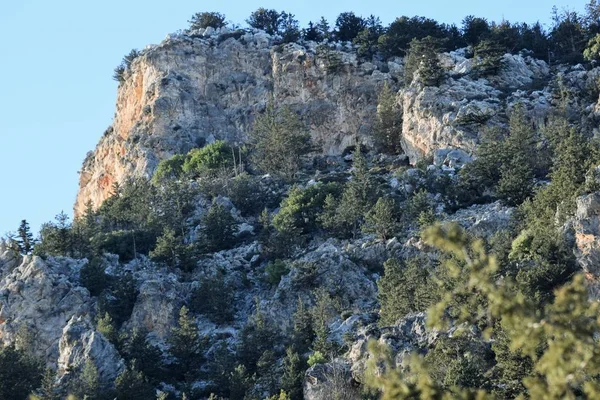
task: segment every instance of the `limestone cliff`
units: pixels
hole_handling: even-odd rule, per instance
[[[75,207],[76,214],[80,214],[89,199],[97,206],[109,196],[114,182],[122,182],[128,177],[150,175],[160,160],[217,139],[241,142],[245,140],[256,113],[262,111],[270,101],[280,105],[290,105],[298,112],[309,127],[316,142],[320,144],[324,153],[339,154],[359,137],[368,138],[376,111],[378,89],[400,72],[401,66],[393,60],[379,65],[359,61],[354,51],[341,45],[319,46],[315,43],[276,45],[273,37],[261,32],[210,30],[171,36],[158,45],[148,47],[132,64],[119,88],[114,123],[104,134],[94,152],[88,153],[80,173],[80,188]]]

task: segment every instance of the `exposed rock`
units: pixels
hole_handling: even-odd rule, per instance
[[[472,68],[471,62],[458,52],[453,52],[442,57],[442,63],[450,72],[450,76],[438,87],[425,87],[416,82],[399,92],[397,101],[403,112],[403,131],[402,146],[412,164],[438,149],[448,148],[461,149],[467,154],[472,154],[477,143],[481,125],[502,122],[503,105],[501,101],[503,90],[512,90],[529,87],[535,80],[542,80],[548,77],[550,70],[545,62],[520,55],[505,55],[503,67],[499,75],[488,80],[481,78],[476,80],[468,76]],[[530,102],[538,114],[547,109],[543,105],[548,103],[545,97],[541,100],[539,94],[533,95],[534,99],[530,101],[524,91],[520,100]]]
[[[291,105],[307,123],[316,142],[322,144],[322,151],[327,154],[340,154],[359,137],[368,140],[375,111],[378,90],[391,76],[378,70],[375,64],[359,62],[354,51],[325,50],[311,41],[303,46],[295,43],[274,46],[274,38],[262,32],[225,33],[204,31],[203,35],[173,35],[158,45],[149,47],[135,60],[118,90],[116,115],[112,127],[104,134],[94,152],[89,153],[80,172],[80,188],[75,206],[77,216],[83,212],[85,203],[90,199],[97,208],[110,194],[114,182],[122,183],[130,177],[150,176],[160,160],[217,139],[239,142],[245,140],[256,114],[263,110],[271,98],[279,105]],[[333,69],[329,55],[332,51],[339,61]]]
[[[59,346],[60,355],[58,361],[58,365],[57,376],[59,383],[63,385],[71,379],[76,377],[88,360],[92,362],[96,368],[98,373],[98,382],[101,388],[109,388],[113,386],[115,379],[124,368],[124,363],[119,354],[112,344],[107,341],[100,333],[94,330],[91,323],[87,317],[72,317],[62,331],[62,335]]]
[[[74,276],[85,262],[62,259],[50,260],[46,262],[36,256],[28,256],[23,258],[22,263],[7,274],[0,282],[0,340],[5,344],[14,343],[17,339],[19,332],[25,330],[33,337],[32,349],[35,354],[42,357],[52,366],[58,358],[58,342],[65,325],[72,317],[89,314],[93,308],[87,289],[79,286]],[[13,261],[4,262],[4,267]],[[3,260],[7,259],[2,255]]]
[[[333,362],[324,364],[317,364],[310,368],[305,374],[304,389],[304,400],[324,400],[335,399],[356,400],[360,399],[360,391],[357,384],[353,380],[350,371],[350,365],[340,360],[337,360]]]
[[[577,210],[572,225],[575,235],[575,253],[578,261],[583,270],[587,273],[589,278],[596,280],[600,277],[600,192],[596,192],[591,194],[579,197],[577,200]]]
[[[474,205],[468,208],[460,210],[449,217],[449,221],[456,222],[476,237],[488,238],[499,231],[509,228],[510,219],[514,210],[513,208],[502,205],[500,201],[490,204],[478,205]]]

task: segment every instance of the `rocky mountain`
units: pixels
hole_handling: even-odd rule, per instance
[[[482,339],[479,325],[433,329],[427,326],[427,308],[453,291],[465,277],[445,270],[449,257],[426,241],[425,229],[437,223],[458,225],[470,240],[480,239],[499,261],[498,281],[515,279],[540,310],[550,304],[553,291],[581,270],[586,276],[592,300],[597,298],[600,252],[600,184],[596,141],[600,102],[597,86],[600,68],[547,62],[533,57],[531,52],[501,55],[498,74],[481,75],[471,47],[437,55],[444,76],[438,85],[426,85],[418,79],[405,83],[405,60],[399,57],[365,57],[352,42],[299,40],[289,43],[257,29],[205,28],[174,34],[138,53],[122,73],[113,123],[83,163],[73,225],[50,224],[31,255],[10,240],[0,242],[0,342],[27,351],[51,370],[54,394],[63,397],[92,390],[81,385],[92,374],[96,390],[109,394],[146,385],[162,399],[207,398],[212,393],[235,399],[268,398],[285,389],[293,400],[366,397],[368,363],[375,358],[368,343],[384,344],[398,369],[408,368],[410,354],[439,358],[440,347],[466,330],[469,349],[454,357],[468,363],[438,374],[450,382],[449,373],[485,380],[480,386],[510,398],[512,385],[488,383],[491,379],[503,379],[498,340]],[[298,158],[303,162],[292,180],[250,168],[215,168],[203,174],[169,170],[168,180],[148,182],[160,166],[196,150],[224,141],[234,157],[245,157],[255,123],[270,105],[288,106],[310,134],[314,150]],[[376,135],[381,108],[378,98],[385,88],[392,88],[394,114],[401,119],[400,155],[379,151]],[[223,155],[210,153],[211,162]]]

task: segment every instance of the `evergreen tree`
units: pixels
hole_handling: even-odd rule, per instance
[[[141,371],[136,370],[135,363],[129,366],[115,379],[115,386],[117,395],[116,400],[147,400],[155,397],[155,390]]]
[[[278,340],[278,332],[266,318],[261,310],[257,300],[256,310],[242,330],[240,336],[240,340],[238,350],[238,358],[248,372],[248,374],[254,374],[257,369],[257,363],[265,351],[273,349]]]
[[[157,381],[162,379],[162,353],[160,349],[150,343],[146,332],[138,329],[134,329],[129,336],[124,341],[122,353],[125,359],[130,363],[135,362],[135,367],[151,380]]]
[[[97,325],[96,329],[110,342],[114,345],[118,345],[118,333],[115,327],[112,317],[106,312],[102,317],[98,319]]]
[[[189,22],[190,24],[190,30],[205,29],[211,27],[216,29],[226,26],[225,22],[226,18],[225,15],[217,12],[200,12],[195,14],[194,14]]]
[[[281,378],[281,390],[285,392],[290,400],[303,400],[303,386],[305,367],[300,357],[297,352],[295,352],[293,348],[288,347],[286,351],[286,355],[283,361],[283,374]]]
[[[342,41],[353,41],[365,27],[365,22],[363,18],[357,16],[352,12],[344,12],[339,15],[336,20],[335,31],[334,33],[337,40]]]
[[[169,344],[169,353],[176,359],[175,364],[172,370],[178,379],[184,379],[191,382],[197,375],[203,361],[204,342],[200,335],[194,319],[189,313],[187,307],[183,306],[180,311],[179,315],[178,326],[171,329],[171,334],[168,340]]]
[[[252,386],[253,382],[252,378],[249,374],[245,366],[241,364],[238,364],[230,375],[229,381],[230,397],[229,395],[230,400],[244,400],[247,392],[249,391]]]
[[[191,311],[205,315],[217,324],[225,324],[232,321],[234,314],[234,303],[233,288],[226,284],[225,278],[222,274],[218,273],[214,276],[201,279],[197,288],[193,291],[190,302]]]
[[[405,83],[408,87],[414,80],[416,75],[421,83],[426,86],[437,86],[443,78],[444,72],[440,63],[438,53],[440,52],[441,44],[440,40],[429,36],[419,40],[414,38],[411,42],[405,62]]]
[[[41,386],[38,392],[38,396],[35,397],[35,400],[59,400],[59,394],[57,393],[56,380],[56,375],[55,371],[47,367],[42,379]]]
[[[353,161],[354,167],[352,171],[351,179],[346,185],[340,201],[337,201],[332,195],[328,195],[325,200],[324,211],[321,216],[320,220],[324,227],[341,237],[346,237],[355,236],[358,232],[365,216],[374,203],[377,196],[378,191],[372,176],[369,171],[366,159],[362,154],[358,145],[354,153]]]
[[[380,305],[380,324],[384,326],[389,326],[394,324],[403,317],[412,312],[424,311],[435,299],[435,292],[431,287],[433,283],[426,268],[420,264],[418,259],[409,260],[408,265],[403,265],[399,260],[391,259],[384,263],[384,276],[377,282],[378,288],[378,298]]]
[[[497,187],[498,196],[510,205],[517,205],[521,203],[532,194],[535,174],[535,168],[537,163],[536,150],[536,133],[533,127],[532,122],[528,119],[523,106],[518,106],[513,112],[510,119],[509,135],[505,141],[502,149],[507,155],[503,163],[500,167],[500,173],[501,177]]]
[[[19,247],[21,254],[26,255],[30,254],[33,250],[35,243],[29,224],[26,220],[22,220],[20,225],[17,231],[18,236],[17,239],[17,243]]]
[[[205,242],[201,244],[207,252],[211,252],[223,250],[229,248],[233,245],[235,240],[234,233],[236,232],[237,224],[230,212],[223,205],[219,204],[215,201],[202,219],[202,226],[201,231]]]
[[[18,349],[11,344],[0,349],[0,398],[8,400],[23,400],[36,389],[40,386],[44,373],[44,369],[41,363],[30,355],[26,350]]]
[[[383,152],[393,154],[398,153],[402,151],[401,145],[402,133],[402,114],[396,104],[396,93],[392,90],[387,82],[386,82],[378,97],[377,118],[374,130],[374,138],[379,149]]]
[[[78,378],[72,381],[72,392],[80,398],[83,398],[91,400],[97,400],[101,398],[99,383],[99,374],[97,368],[93,362],[88,358],[85,363],[80,372]]]
[[[305,126],[299,118],[288,106],[277,110],[270,104],[264,113],[256,118],[250,137],[254,152],[252,158],[255,165],[262,171],[280,176],[287,180],[293,180],[301,165],[301,157],[312,150],[311,137]]]
[[[309,350],[310,346],[314,339],[313,323],[311,314],[304,304],[304,303],[299,297],[298,301],[298,305],[293,317],[293,325],[292,342],[295,350],[302,354],[306,353]]]
[[[397,207],[393,199],[389,198],[380,198],[377,202],[367,214],[365,220],[365,224],[363,227],[363,231],[370,233],[375,233],[380,239],[385,240],[390,239],[397,232],[399,225],[396,208]]]
[[[497,42],[490,40],[483,40],[475,48],[475,59],[474,68],[476,72],[482,76],[487,76],[496,75],[500,70],[502,66],[502,62],[505,51]]]
[[[104,261],[100,258],[92,258],[80,271],[80,280],[82,285],[87,288],[92,296],[99,296],[108,284],[108,279],[105,270]]]

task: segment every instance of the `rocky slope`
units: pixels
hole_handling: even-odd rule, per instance
[[[123,183],[129,177],[150,176],[160,160],[220,138],[239,143],[246,140],[255,115],[263,111],[269,102],[290,106],[301,115],[324,154],[338,155],[357,141],[372,145],[372,132],[378,93],[385,81],[396,88],[402,80],[402,59],[395,58],[385,62],[360,60],[353,45],[336,43],[325,45],[312,42],[277,45],[277,38],[261,32],[218,30],[211,29],[170,36],[158,45],[149,46],[133,62],[118,90],[114,123],[104,134],[94,151],[89,153],[80,172],[80,188],[74,208],[76,215],[81,214],[88,200],[99,206],[111,193],[113,182]],[[552,100],[549,88],[544,86],[552,77],[546,62],[520,55],[505,55],[503,72],[490,80],[472,77],[473,60],[465,58],[465,51],[457,51],[441,57],[448,77],[439,87],[424,87],[416,83],[398,92],[397,100],[398,110],[403,116],[403,148],[413,163],[439,149],[460,149],[472,154],[482,125],[504,123],[506,107],[521,101],[542,122]]]

